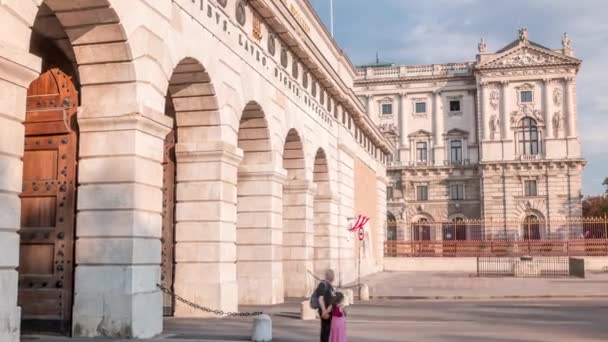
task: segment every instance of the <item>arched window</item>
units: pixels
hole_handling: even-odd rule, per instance
[[[422,240],[427,241],[431,240],[431,228],[426,218],[420,218],[413,226],[413,236],[414,240],[418,241]]]
[[[539,144],[539,133],[537,123],[534,119],[528,117],[524,117],[520,122],[518,129],[518,149],[520,154],[525,155],[536,155],[540,153]]]
[[[533,215],[528,215],[524,220],[522,227],[524,240],[540,240],[540,226],[539,219]]]
[[[397,240],[397,222],[395,218],[391,213],[387,213],[387,241],[392,241]]]

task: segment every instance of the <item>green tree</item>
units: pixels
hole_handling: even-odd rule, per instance
[[[608,196],[595,196],[591,197],[584,198],[582,205],[583,209],[583,216],[588,217],[602,217],[608,214]]]
[[[606,177],[603,182],[602,185],[604,185],[606,187],[605,191],[605,195],[608,196],[608,177]]]

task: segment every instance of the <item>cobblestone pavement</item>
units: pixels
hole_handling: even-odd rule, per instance
[[[608,299],[597,298],[593,299],[581,299],[491,300],[374,300],[364,303],[358,303],[348,309],[347,326],[350,342],[374,341],[379,342],[437,341],[468,342],[545,342],[575,342],[607,341],[608,334]],[[251,319],[165,319],[165,334],[153,340],[166,342],[215,341],[247,341],[251,330]],[[297,342],[318,341],[318,321],[299,321],[299,302],[290,302],[285,304],[263,309],[272,315],[274,341]],[[22,342],[96,342],[104,340],[73,339],[44,337],[25,337]],[[240,309],[249,310],[254,308],[246,307]]]

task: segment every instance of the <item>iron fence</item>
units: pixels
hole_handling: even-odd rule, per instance
[[[553,278],[568,277],[571,275],[570,268],[569,257],[560,256],[556,257],[481,257],[477,258],[477,276],[502,276],[525,277],[546,277]]]
[[[544,221],[528,218],[522,222],[508,222],[472,220],[460,220],[448,222],[431,222],[423,220],[398,227],[398,223],[390,222],[388,226],[391,231],[387,236],[401,238],[385,241],[385,255],[390,256],[402,256],[451,257],[462,256],[475,257],[492,256],[515,257],[532,255],[537,256],[608,256],[608,218],[603,218],[573,218],[560,220]]]

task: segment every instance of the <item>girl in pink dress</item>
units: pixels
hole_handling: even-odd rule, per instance
[[[332,319],[331,324],[330,342],[347,342],[345,319],[345,314],[343,305],[344,297],[343,293],[337,292],[332,303],[331,308]]]

